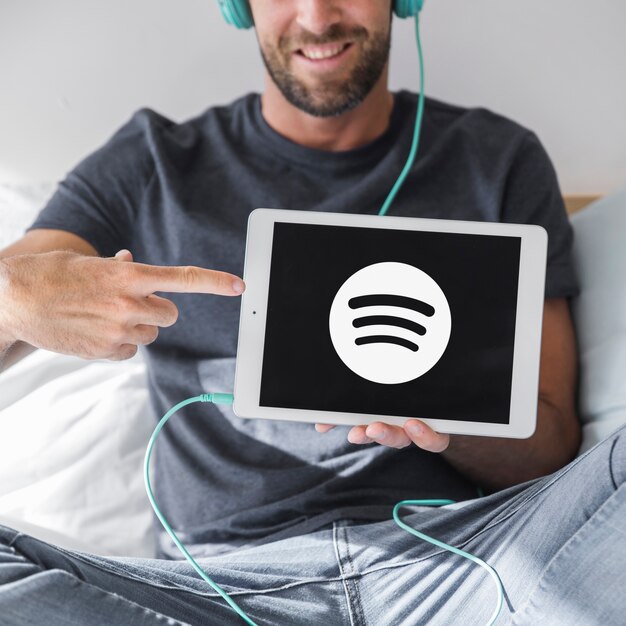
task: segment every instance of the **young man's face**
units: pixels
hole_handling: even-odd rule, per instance
[[[262,56],[268,72],[283,95],[291,104],[306,112],[319,117],[335,116],[353,108],[365,98],[380,78],[389,57],[391,17],[390,0],[250,0]]]

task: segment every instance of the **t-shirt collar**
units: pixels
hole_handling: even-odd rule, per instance
[[[394,95],[394,102],[389,125],[382,135],[366,145],[353,149],[342,151],[329,151],[306,147],[290,140],[273,129],[267,122],[263,116],[261,108],[261,98],[259,94],[252,94],[248,101],[249,115],[253,128],[253,133],[262,149],[270,150],[277,158],[310,167],[322,169],[339,169],[359,167],[379,161],[394,145],[402,131],[410,111],[415,106],[401,92]]]

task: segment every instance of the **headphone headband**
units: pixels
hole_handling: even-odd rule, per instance
[[[222,14],[227,23],[231,24],[240,29],[247,29],[252,27],[254,23],[248,0],[217,0]],[[417,15],[421,10],[423,6],[424,0],[393,0],[393,9],[395,14],[400,18],[408,18]]]

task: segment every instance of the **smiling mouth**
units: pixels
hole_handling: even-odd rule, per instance
[[[331,59],[340,55],[348,49],[352,45],[351,41],[346,43],[340,43],[331,45],[327,44],[323,46],[309,46],[296,50],[296,54],[297,54],[311,61],[318,61]]]

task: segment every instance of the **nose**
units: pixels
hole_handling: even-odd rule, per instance
[[[298,11],[296,21],[300,27],[316,35],[320,35],[324,33],[333,25],[340,22],[342,16],[339,4],[336,0],[300,0],[298,3]]]

